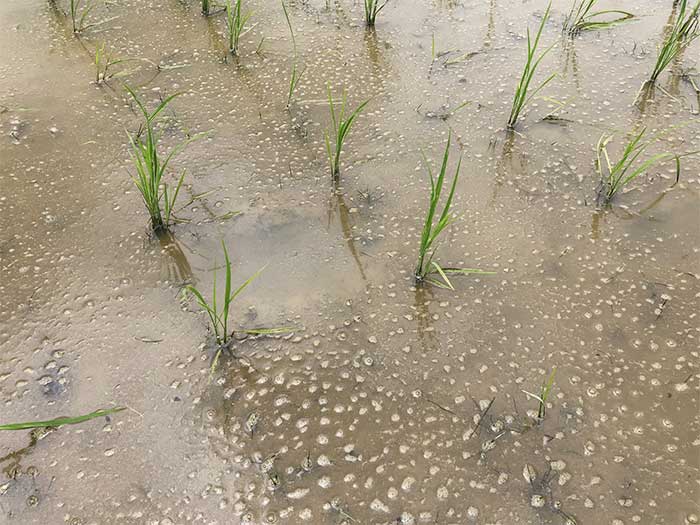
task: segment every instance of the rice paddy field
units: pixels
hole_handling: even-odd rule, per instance
[[[449,0],[235,0],[226,4],[194,0],[2,0],[0,9],[0,524],[374,524],[391,525],[548,524],[700,524],[700,154],[700,43],[696,3],[667,0]]]

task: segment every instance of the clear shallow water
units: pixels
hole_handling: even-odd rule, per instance
[[[559,28],[569,6],[556,4],[543,38],[556,45],[541,67],[560,74],[543,94],[567,102],[558,122],[541,121],[557,104],[539,99],[510,141],[502,130],[523,59],[525,28],[537,25],[544,2],[390,3],[380,16],[375,34],[363,30],[361,4],[290,3],[301,61],[307,68],[289,113],[284,108],[293,51],[279,4],[253,4],[257,25],[244,39],[240,62],[227,61],[222,17],[202,18],[195,3],[173,1],[98,4],[90,19],[107,21],[74,39],[67,20],[48,3],[9,1],[0,6],[0,228],[0,393],[3,422],[79,414],[116,403],[131,408],[110,418],[53,431],[30,447],[29,432],[0,435],[2,520],[14,523],[453,523],[621,523],[695,523],[698,515],[698,390],[699,160],[686,158],[678,185],[673,165],[660,165],[636,181],[609,212],[595,211],[595,144],[603,132],[686,124],[670,132],[660,149],[699,150],[698,98],[684,79],[665,73],[653,101],[640,110],[631,104],[649,72],[670,6],[654,1],[625,7],[646,16],[612,30],[584,34],[567,44]],[[126,134],[139,126],[118,80],[137,86],[149,101],[182,90],[171,107],[165,141],[173,144],[186,133],[210,132],[175,161],[188,172],[180,223],[169,242],[149,239],[141,199],[130,184]],[[428,182],[419,151],[437,160],[450,130],[464,158],[454,209],[461,215],[439,248],[441,262],[496,271],[494,276],[455,278],[455,291],[413,288],[412,278]],[[178,293],[185,280],[208,289],[223,238],[232,255],[237,283],[267,264],[267,268],[236,304],[235,326],[296,325],[290,337],[243,341],[212,375],[205,320]],[[337,95],[345,87],[351,106],[374,96],[348,139],[339,191],[331,191],[322,136],[329,118],[325,96],[327,82]],[[93,49],[103,42],[118,56],[136,59],[124,78],[96,87]],[[534,392],[556,366],[556,381],[544,423],[529,428],[537,403],[522,391]],[[683,56],[682,68],[695,65],[696,45]],[[472,103],[445,119],[447,113],[467,100]]]

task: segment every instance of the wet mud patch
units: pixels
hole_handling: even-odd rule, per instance
[[[556,45],[540,67],[559,74],[523,116],[513,134],[503,130],[521,71],[527,30],[542,21],[546,0],[515,6],[501,2],[389,2],[372,32],[363,28],[361,3],[287,2],[298,45],[295,53],[281,8],[275,2],[249,0],[257,25],[243,38],[241,56],[229,57],[223,16],[201,17],[198,1],[98,2],[89,20],[102,23],[74,36],[61,0],[0,3],[0,296],[0,423],[80,413],[116,403],[130,407],[112,418],[48,433],[34,442],[28,431],[0,437],[0,520],[10,523],[133,524],[217,523],[444,524],[696,523],[698,519],[698,278],[698,157],[686,157],[677,184],[673,163],[659,164],[619,194],[610,208],[596,208],[596,144],[602,134],[615,133],[610,152],[619,153],[630,129],[672,130],[650,153],[699,150],[693,47],[635,102],[667,29],[672,6],[646,0],[633,7],[645,15],[610,29],[561,38],[567,5],[555,5],[542,38]],[[141,123],[120,82],[135,87],[152,108],[171,94],[183,92],[162,116],[164,147],[203,131],[208,134],[177,157],[171,176],[187,171],[171,235],[150,236],[143,204],[129,177],[128,137]],[[450,175],[461,152],[464,158],[453,206],[455,219],[437,252],[442,264],[493,270],[495,275],[454,277],[455,291],[416,286],[413,275],[430,183],[421,155],[438,164],[449,132],[453,135]],[[230,248],[236,284],[265,267],[264,273],[235,302],[231,322],[235,327],[294,326],[289,336],[235,340],[234,355],[215,356],[205,316],[181,294],[184,284],[195,284],[209,296],[223,241]],[[336,186],[328,173],[324,136],[330,120],[327,86],[337,99],[345,89],[350,107],[372,99],[348,137]],[[129,59],[118,77],[100,81],[93,52],[102,44],[112,56]],[[287,110],[288,77],[294,56],[306,71]],[[538,420],[540,387],[556,369],[544,419]]]

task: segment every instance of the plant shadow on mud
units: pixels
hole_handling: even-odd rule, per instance
[[[328,200],[328,219],[327,224],[330,229],[333,218],[337,215],[341,229],[343,239],[363,281],[366,288],[368,285],[366,273],[360,256],[361,252],[356,245],[354,226],[351,220],[351,216],[350,211],[346,203],[345,196],[341,188],[337,188],[331,194]]]
[[[157,239],[160,246],[162,255],[161,260],[161,279],[167,281],[184,284],[193,282],[193,270],[183,249],[184,245],[170,231],[158,236]]]

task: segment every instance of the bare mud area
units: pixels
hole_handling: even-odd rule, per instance
[[[198,0],[82,0],[71,12],[71,0],[1,0],[0,16],[0,425],[75,416],[113,407],[126,409],[79,423],[0,432],[0,524],[442,524],[700,524],[700,322],[700,155],[684,155],[700,150],[700,38],[681,49],[651,87],[642,88],[672,32],[683,0],[601,0],[595,9],[630,11],[633,19],[569,35],[563,28],[574,1],[542,0],[390,0],[377,16],[375,29],[366,29],[363,2],[347,0],[288,0],[285,12],[278,0],[243,0],[243,12],[251,12],[232,56],[229,16],[213,3],[206,17]],[[130,86],[150,111],[176,92],[155,124],[165,153],[187,138],[195,139],[172,160],[165,178],[172,189],[185,172],[169,234],[154,235],[138,188],[129,143],[145,134],[144,119],[123,84]],[[445,194],[463,155],[447,226],[436,242],[440,267],[477,268],[486,272],[457,275],[417,283],[414,275],[431,188],[423,153],[437,175],[450,136]],[[220,297],[224,280],[222,240],[230,253],[234,287],[265,268],[233,301],[229,323],[235,335],[222,351],[187,285],[210,297],[216,275]],[[596,160],[605,146],[614,165],[635,133],[653,138],[633,166],[659,155],[605,204]],[[330,174],[324,130],[333,130],[327,90],[340,106],[344,90],[347,113],[369,100],[346,136],[337,178]],[[512,131],[505,130],[526,57],[528,28],[533,39],[544,16],[539,52],[553,46],[538,65],[527,102]],[[284,326],[286,332],[246,336],[242,330]]]

